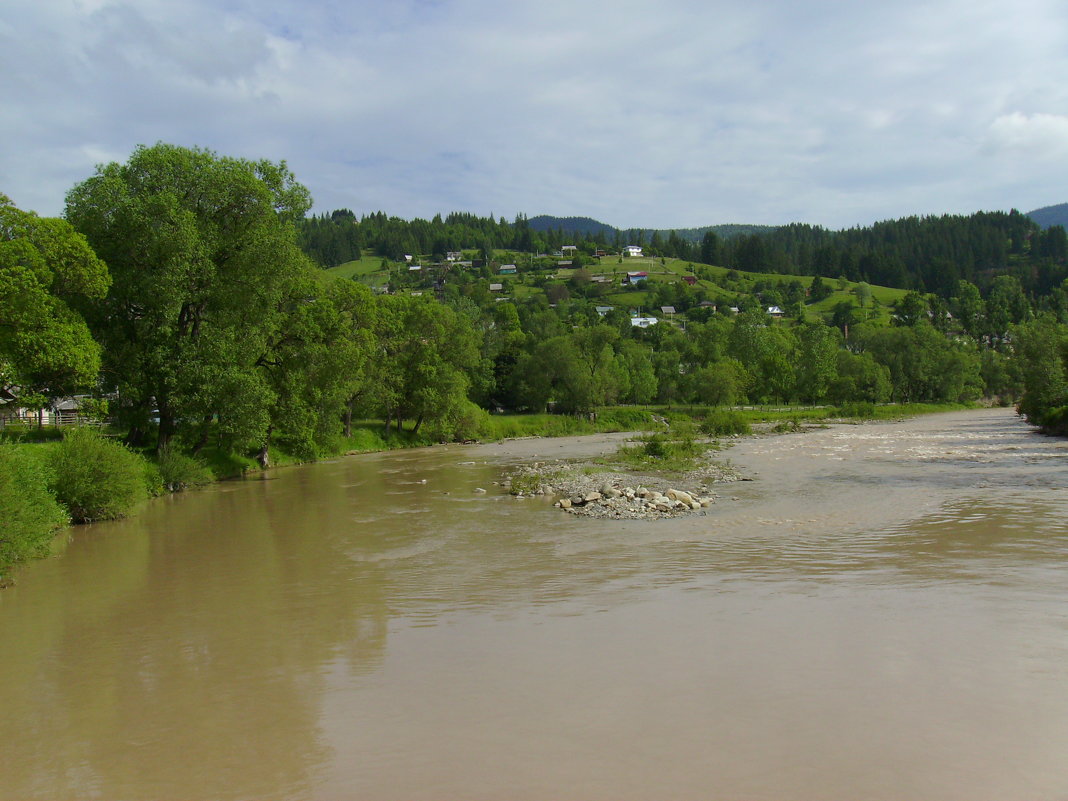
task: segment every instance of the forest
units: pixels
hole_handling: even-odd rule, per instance
[[[492,414],[504,411],[589,415],[619,404],[867,404],[977,400],[1016,404],[1029,421],[1051,432],[1068,433],[1068,264],[1063,227],[1042,230],[1018,212],[903,220],[838,233],[801,225],[722,238],[707,230],[698,241],[658,233],[631,241],[535,231],[522,216],[511,222],[462,213],[409,222],[377,213],[358,218],[349,210],[310,216],[311,196],[284,164],[224,157],[207,150],[159,144],[137,149],[124,164],[108,163],[70,190],[63,219],[41,218],[0,196],[0,390],[23,407],[40,408],[76,394],[109,420],[130,448],[196,459],[208,451],[253,455],[266,466],[276,446],[302,459],[333,452],[357,421],[374,420],[387,431],[407,431],[429,441],[477,439]],[[640,328],[624,306],[598,309],[594,272],[624,245],[639,243],[654,257],[687,260],[692,280],[651,283],[656,301],[675,304],[680,318]],[[382,260],[385,287],[338,277],[329,268],[367,256]],[[505,298],[488,290],[503,257],[527,256],[514,280],[524,287]],[[469,264],[412,282],[405,255],[433,265],[459,251]],[[707,300],[729,280],[741,286],[749,269],[783,278],[747,283],[736,307]],[[813,309],[836,286],[853,286],[851,300],[822,315]],[[549,280],[563,245],[575,246],[566,281]],[[872,295],[876,284],[906,290],[888,307]],[[0,461],[0,495],[17,480],[6,455]]]

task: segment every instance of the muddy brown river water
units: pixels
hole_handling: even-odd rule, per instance
[[[675,521],[611,521],[571,517],[538,499],[515,500],[493,484],[509,464],[603,451],[612,439],[540,440],[360,456],[288,470],[154,502],[134,520],[74,529],[58,556],[25,566],[0,601],[0,799],[359,799],[363,801],[751,799],[1068,800],[1068,442],[1038,436],[1007,410],[986,410],[740,441],[723,455],[756,479],[722,487],[710,513]]]

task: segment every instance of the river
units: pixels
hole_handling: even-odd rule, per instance
[[[0,599],[0,799],[360,799],[366,801],[744,799],[1068,800],[1068,442],[1037,435],[1009,410],[984,410],[741,440],[722,455],[755,479],[722,486],[709,513],[679,520],[621,522],[572,517],[541,499],[516,500],[494,483],[509,464],[603,451],[613,439],[537,440],[367,455],[283,470],[153,502],[136,519],[73,529],[53,558],[26,565]]]

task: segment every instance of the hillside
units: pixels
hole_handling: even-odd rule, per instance
[[[985,295],[1001,275],[1017,279],[1026,294],[1044,298],[1068,277],[1068,238],[1062,225],[1043,229],[1031,217],[1016,211],[901,218],[837,232],[801,223],[771,228],[755,226],[717,226],[691,229],[622,231],[590,217],[517,216],[513,222],[465,213],[406,221],[380,212],[356,219],[349,213],[305,219],[300,230],[300,246],[322,267],[333,267],[373,256],[397,263],[415,255],[430,263],[445,263],[448,255],[467,250],[467,261],[492,262],[492,252],[504,250],[551,260],[577,257],[584,263],[599,255],[618,253],[625,244],[641,246],[645,256],[729,267],[745,272],[800,276],[843,277],[851,282],[936,293],[946,300],[953,297],[961,280],[974,284]],[[361,270],[375,266],[372,258]]]
[[[814,303],[804,299],[815,278],[739,270],[670,258],[639,257],[594,259],[580,269],[560,266],[555,259],[535,258],[532,254],[498,249],[489,265],[479,268],[448,264],[430,264],[427,256],[416,259],[424,265],[410,270],[408,264],[367,257],[331,268],[325,272],[338,278],[360,281],[380,292],[389,290],[401,294],[450,296],[451,292],[492,301],[509,300],[526,301],[539,296],[547,303],[568,300],[635,313],[641,310],[659,316],[662,305],[676,308],[675,323],[706,318],[712,311],[701,303],[744,308],[790,305],[791,299],[800,303],[794,307],[806,321],[833,322],[842,304],[853,308],[859,317],[883,324],[889,323],[892,306],[907,294],[906,290],[843,280],[827,283],[826,296]],[[626,274],[641,271],[648,275],[639,285],[628,285]],[[517,274],[500,274],[502,264],[519,265]]]
[[[1068,202],[1036,209],[1025,214],[1036,222],[1043,230],[1057,225],[1068,227]]]

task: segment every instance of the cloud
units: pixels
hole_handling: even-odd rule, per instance
[[[1068,116],[1044,113],[1026,114],[1018,112],[998,116],[991,124],[985,144],[986,152],[992,154],[1003,151],[1025,155],[1034,160],[1053,160],[1063,163],[1068,156]]]
[[[5,76],[0,187],[24,207],[59,214],[66,190],[89,175],[101,157],[123,160],[136,144],[168,141],[251,158],[286,159],[324,211],[340,206],[412,217],[456,210],[591,215],[620,226],[690,226],[733,221],[781,223],[799,219],[837,227],[915,213],[969,212],[978,208],[1032,207],[1065,200],[1064,119],[1068,90],[1058,78],[1068,71],[1065,10],[1051,0],[1021,0],[1007,25],[1005,6],[988,0],[853,4],[832,0],[590,1],[400,0],[392,3],[274,0],[8,0],[0,14],[0,68]]]

